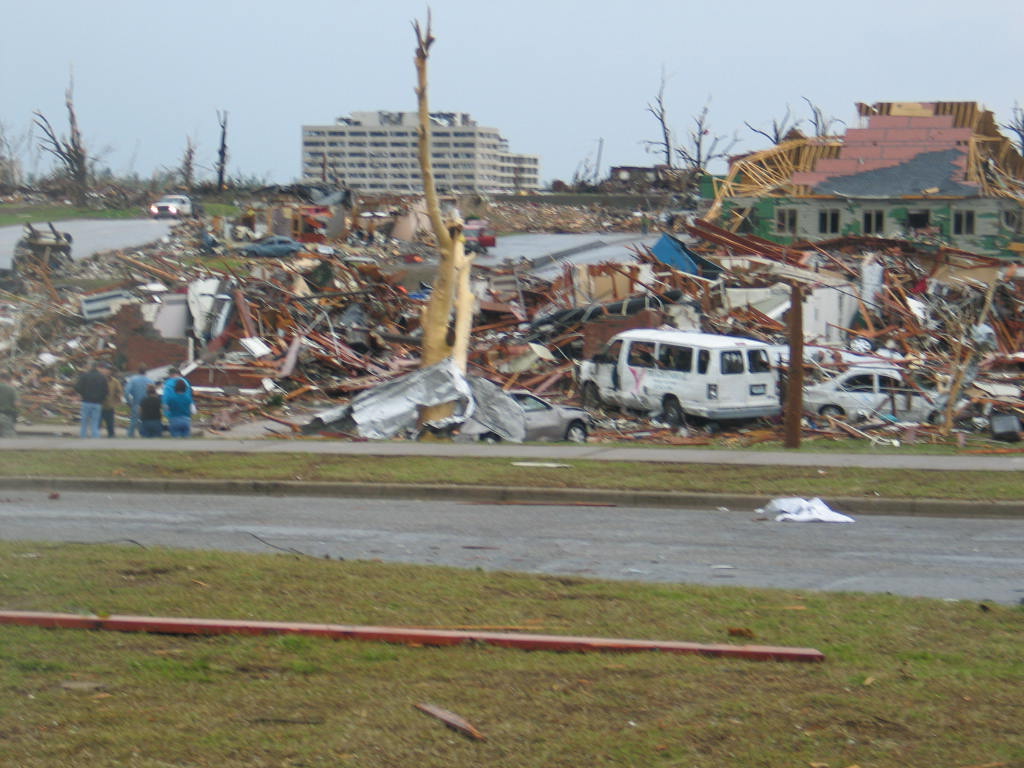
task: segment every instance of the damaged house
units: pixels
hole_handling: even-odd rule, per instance
[[[811,242],[858,235],[935,242],[977,254],[1018,259],[1024,252],[1021,209],[1024,204],[1024,159],[1010,140],[1001,134],[992,112],[973,102],[887,102],[856,105],[861,122],[841,137],[803,137],[791,139],[769,149],[734,158],[724,179],[715,179],[714,200],[706,218],[719,221],[727,229],[780,243]]]

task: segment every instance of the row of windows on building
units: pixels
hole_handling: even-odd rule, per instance
[[[862,233],[866,235],[883,235],[885,231],[885,211],[881,209],[870,209],[861,211]],[[798,210],[793,208],[778,208],[776,212],[775,231],[779,234],[795,235],[798,230]],[[841,209],[823,209],[818,211],[818,234],[840,234]],[[971,210],[957,210],[953,212],[952,235],[975,235],[975,212]],[[906,226],[912,229],[923,229],[932,225],[929,211],[909,213]]]
[[[366,138],[370,137],[381,138],[415,138],[419,134],[415,131],[352,130],[348,129],[339,130],[323,129],[306,129],[303,135],[317,137],[339,137],[343,138],[356,137]],[[474,138],[500,142],[505,142],[498,133],[484,133],[472,131],[455,131],[431,130],[431,139],[446,138]]]

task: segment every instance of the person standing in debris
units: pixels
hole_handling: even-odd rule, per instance
[[[142,400],[146,397],[149,389],[153,382],[146,374],[146,367],[140,365],[137,373],[128,379],[125,386],[125,399],[130,409],[130,421],[127,433],[127,437],[134,437],[140,426],[140,408]]]
[[[189,437],[191,432],[191,420],[193,408],[193,398],[187,382],[179,377],[174,383],[172,393],[163,395],[163,407],[168,419],[169,432],[172,437]]]
[[[101,424],[105,425],[108,439],[115,437],[115,414],[117,405],[121,403],[124,395],[124,387],[110,364],[103,366],[102,370],[107,380],[107,394],[104,400],[101,415]]]
[[[162,395],[165,399],[175,391],[175,386],[178,381],[183,381],[189,394],[191,395],[191,384],[181,375],[180,370],[176,367],[171,367],[168,372],[168,376],[163,385]]]
[[[106,398],[108,387],[107,379],[99,369],[97,363],[93,362],[88,371],[80,375],[74,387],[75,391],[82,397],[80,421],[81,421],[80,438],[93,437],[99,437],[99,431],[103,405]]]
[[[12,383],[10,374],[6,371],[0,370],[0,438],[16,436],[15,425],[17,416],[18,394]]]
[[[147,386],[145,395],[139,402],[138,406],[139,428],[139,435],[144,438],[157,438],[162,436],[163,432],[162,414],[163,410],[163,403],[155,384],[151,383]]]

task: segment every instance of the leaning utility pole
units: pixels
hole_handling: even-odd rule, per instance
[[[803,404],[803,294],[801,284],[795,281],[791,283],[790,306],[788,314],[789,360],[784,411],[784,447],[793,449],[800,448]]]
[[[430,47],[433,41],[429,10],[425,32],[417,21],[413,24],[417,40],[415,63],[417,72],[418,128],[418,153],[427,212],[438,244],[440,259],[430,298],[422,318],[423,340],[421,367],[429,367],[451,356],[464,374],[466,369],[469,337],[471,328],[473,298],[469,290],[469,276],[472,257],[465,253],[462,223],[457,214],[443,220],[435,185],[430,149],[430,125],[427,68]],[[420,421],[429,421],[450,415],[453,405],[449,403],[423,409]],[[456,315],[452,320],[453,307]]]

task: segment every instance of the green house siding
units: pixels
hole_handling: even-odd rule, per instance
[[[863,235],[898,238],[920,238],[942,242],[956,248],[984,255],[1012,258],[1021,258],[1021,251],[1010,248],[1013,242],[1024,242],[1021,230],[1024,213],[1020,204],[1014,200],[997,198],[976,198],[901,200],[855,200],[842,198],[760,197],[727,199],[723,203],[720,220],[730,228],[738,216],[744,217],[738,232],[751,234],[782,244],[803,241],[826,240],[845,235]]]

